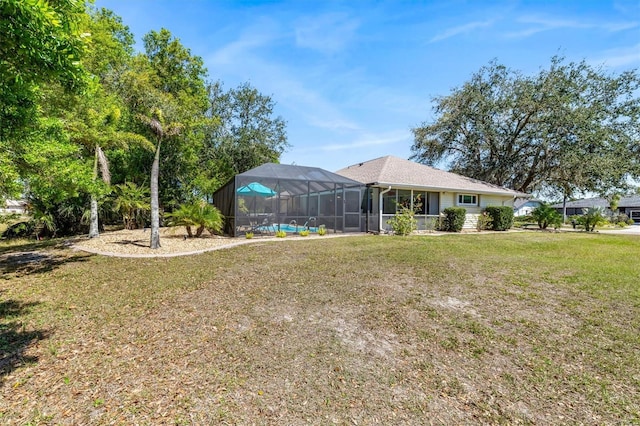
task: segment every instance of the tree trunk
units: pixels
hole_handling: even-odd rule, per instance
[[[566,208],[567,197],[566,192],[563,195],[563,223],[567,223],[567,219]]]
[[[98,219],[98,206],[97,199],[95,194],[91,194],[90,207],[90,221],[89,238],[94,238],[99,236]],[[98,151],[96,147],[94,158],[94,164],[93,179],[94,183],[97,179],[98,171]]]
[[[150,249],[157,249],[161,247],[160,243],[159,226],[159,193],[158,189],[159,171],[159,164],[161,143],[161,139],[159,137],[151,171],[150,193],[151,199],[151,226]]]
[[[99,232],[98,209],[98,204],[96,196],[92,194],[90,202],[90,221],[89,238],[94,238],[99,236]]]

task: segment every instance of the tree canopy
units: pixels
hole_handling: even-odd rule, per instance
[[[195,204],[221,186],[230,175],[269,161],[277,161],[287,145],[284,120],[273,116],[274,101],[246,83],[227,93],[210,89],[223,86],[221,82],[211,83],[204,62],[167,29],[152,31],[142,37],[144,51],[135,53],[133,35],[122,19],[109,10],[90,7],[83,1],[25,0],[0,0],[0,198],[22,194],[27,198],[35,217],[55,233],[74,233],[88,228],[87,218],[91,218],[90,235],[98,235],[98,211],[101,221],[121,222],[124,216],[128,217],[127,226],[157,225],[163,212],[170,212],[183,204]],[[123,208],[124,192],[116,188],[125,188],[135,193],[135,207]]]
[[[435,120],[414,128],[413,158],[426,164],[449,163],[451,171],[523,192],[560,193],[567,196],[586,191],[603,193],[626,188],[628,178],[640,177],[640,100],[637,95],[640,87],[640,78],[634,70],[611,76],[585,62],[567,64],[562,57],[553,57],[549,67],[532,76],[526,76],[493,61],[473,75],[470,80],[447,96],[435,97]]]

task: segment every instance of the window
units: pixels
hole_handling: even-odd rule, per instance
[[[458,205],[477,205],[477,195],[465,194],[458,194]]]
[[[391,190],[383,194],[383,214],[396,214],[396,190]]]

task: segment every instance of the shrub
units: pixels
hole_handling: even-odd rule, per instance
[[[512,207],[506,206],[490,206],[485,208],[485,212],[492,218],[492,229],[496,231],[503,231],[507,230],[511,228],[513,224],[514,212]]]
[[[533,210],[531,215],[533,220],[536,221],[540,229],[547,229],[548,226],[551,226],[555,229],[559,228],[562,223],[562,215],[549,205],[544,203],[539,206]]]
[[[245,235],[246,239],[252,239],[254,237],[254,233],[252,232],[246,232]]]
[[[410,209],[402,206],[401,210],[396,213],[393,218],[392,218],[386,222],[391,225],[391,226],[395,235],[405,236],[410,234],[417,229],[417,222],[414,216],[414,212]]]
[[[310,232],[309,230],[303,230],[299,232],[299,235],[303,237],[305,237],[309,236]]]
[[[320,225],[317,232],[319,236],[323,236],[326,235],[326,229],[325,225]]]
[[[583,215],[579,216],[576,221],[579,225],[583,227],[588,232],[592,232],[597,225],[601,225],[607,222],[607,220],[604,214],[604,209],[601,207],[594,207],[590,208],[583,209]]]
[[[205,228],[212,234],[218,233],[221,231],[223,223],[223,217],[219,210],[214,206],[202,200],[192,203],[180,205],[180,208],[171,213],[164,214],[170,226],[185,226],[188,236],[193,238],[192,226],[196,226],[196,237],[201,236]]]
[[[485,230],[491,229],[493,220],[493,219],[486,211],[482,213],[484,214],[479,215],[477,221],[476,228],[478,232]]]
[[[466,209],[459,207],[449,207],[444,210],[444,215],[445,215],[442,226],[443,230],[449,232],[460,232],[463,228],[466,216]]]
[[[287,234],[284,230],[278,230],[277,232],[276,230],[275,236],[278,238],[284,238],[288,235]]]
[[[609,218],[609,221],[613,224],[615,224],[619,226],[620,223],[624,223],[626,226],[626,224],[629,219],[629,218],[625,213],[621,213],[615,212],[617,213],[613,213]]]
[[[7,239],[28,238],[33,237],[35,232],[35,221],[25,221],[16,223],[8,227],[1,235],[2,239]]]

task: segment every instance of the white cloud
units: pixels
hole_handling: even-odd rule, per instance
[[[374,135],[368,133],[364,133],[357,136],[353,142],[338,144],[332,144],[321,147],[320,149],[324,151],[339,151],[357,148],[369,147],[383,145],[388,145],[411,140],[411,136],[408,130],[396,130]]]
[[[638,27],[639,23],[634,21],[622,22],[584,22],[568,19],[552,18],[533,15],[520,17],[517,21],[522,24],[528,24],[533,26],[519,31],[508,33],[507,36],[513,38],[520,38],[527,37],[542,32],[560,29],[591,29],[602,30],[610,32],[616,32],[631,29]]]
[[[217,50],[206,59],[214,65],[228,65],[240,62],[250,55],[256,50],[267,46],[283,37],[279,33],[278,25],[273,21],[266,19],[259,19],[257,23],[245,29],[239,37],[239,38],[225,45]]]
[[[603,52],[602,55],[590,61],[593,65],[599,65],[603,64],[609,67],[621,67],[636,64],[640,64],[640,43],[636,45],[628,47],[612,49]]]
[[[431,38],[429,42],[431,43],[453,37],[459,35],[468,33],[480,28],[490,27],[495,22],[492,20],[485,21],[476,21],[448,29],[442,32]]]
[[[320,51],[326,53],[333,53],[341,50],[350,42],[359,26],[359,22],[342,13],[333,13],[324,15],[309,17],[305,17],[299,20],[295,29],[295,38],[297,47],[307,48]]]

